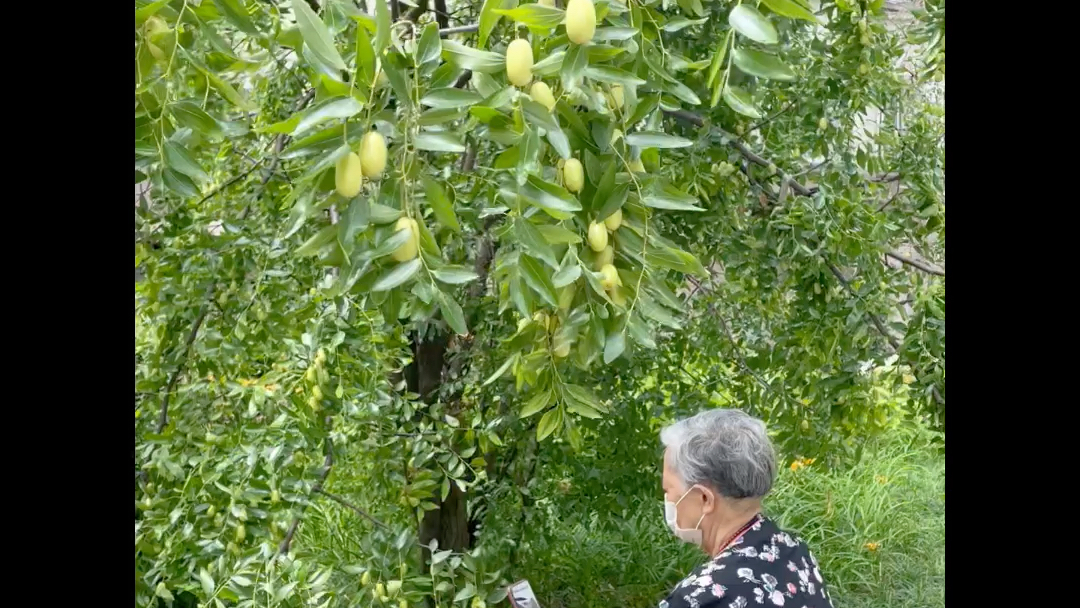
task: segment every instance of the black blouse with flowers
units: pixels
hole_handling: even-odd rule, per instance
[[[795,608],[833,608],[815,559],[804,542],[781,530],[770,519],[760,516],[758,520],[739,538],[720,554],[696,569],[686,578],[659,604],[659,608],[743,608],[757,605],[768,606],[789,606]]]

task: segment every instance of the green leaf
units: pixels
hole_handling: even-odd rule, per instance
[[[782,16],[791,18],[802,19],[816,24],[817,20],[813,13],[808,10],[794,0],[762,0],[764,4],[775,13]]]
[[[581,45],[571,45],[562,61],[560,71],[560,75],[564,89],[571,89],[579,85],[583,74],[588,64],[588,55],[585,47]]]
[[[171,103],[168,107],[170,113],[179,124],[200,133],[213,136],[221,133],[221,127],[217,120],[212,117],[193,102],[184,100]]]
[[[754,119],[758,119],[762,116],[760,112],[754,105],[750,93],[739,87],[729,85],[724,87],[723,98],[726,104],[740,114]]]
[[[635,313],[630,315],[627,322],[627,327],[634,340],[646,348],[651,349],[656,347],[656,343],[652,336],[649,326],[643,321],[639,315]]]
[[[564,391],[570,399],[567,400],[567,406],[573,411],[588,418],[600,418],[602,413],[608,413],[608,409],[591,390],[581,386],[580,385],[564,385]],[[587,411],[578,411],[571,406],[572,401],[581,406]]]
[[[438,23],[432,22],[425,27],[420,39],[417,50],[417,65],[423,65],[438,60],[441,54],[441,40],[438,31]]]
[[[354,116],[363,110],[364,106],[353,97],[346,97],[326,101],[315,108],[306,113],[296,126],[292,133],[295,136],[305,132],[325,121],[334,119],[347,118]]]
[[[489,385],[499,378],[503,376],[505,373],[517,359],[517,355],[512,355],[493,373],[485,380],[482,386],[486,386]]]
[[[482,48],[485,47],[489,36],[495,26],[501,18],[500,14],[495,11],[501,8],[509,8],[517,5],[517,0],[484,0],[480,13],[478,23],[478,37],[477,46]]]
[[[677,32],[689,26],[702,24],[708,20],[708,17],[697,19],[676,18],[665,23],[662,29],[667,32]]]
[[[395,232],[387,237],[375,248],[367,251],[365,257],[372,259],[376,259],[390,254],[395,251],[409,240],[412,236],[409,230],[404,228]]]
[[[742,71],[748,74],[762,78],[784,81],[794,80],[796,76],[794,72],[784,64],[774,55],[751,49],[736,48],[733,52],[732,61]]]
[[[624,204],[627,198],[631,188],[631,183],[627,182],[616,186],[597,211],[596,217],[601,218],[607,218]]]
[[[323,228],[299,247],[294,253],[297,257],[306,257],[318,254],[322,247],[334,240],[337,233],[337,226],[331,225]]]
[[[700,99],[690,88],[680,82],[670,81],[665,81],[660,83],[660,88],[665,92],[670,93],[685,103],[692,105],[700,105]]]
[[[651,132],[644,131],[628,134],[626,137],[627,144],[643,148],[679,148],[692,146],[693,142],[690,140],[679,136],[671,135],[661,132]]]
[[[377,280],[372,287],[372,291],[377,292],[390,290],[402,284],[414,276],[420,268],[422,264],[419,255],[417,258],[401,263],[396,266]]]
[[[560,225],[542,224],[537,227],[540,232],[548,243],[555,245],[564,244],[576,244],[583,241],[580,235]]]
[[[476,586],[472,583],[467,583],[465,587],[456,594],[453,599],[453,603],[455,603],[469,599],[476,595]]]
[[[457,136],[449,132],[421,131],[417,136],[414,143],[418,149],[436,152],[445,152],[460,153],[465,151],[465,146]]]
[[[522,97],[520,101],[525,118],[532,124],[548,130],[560,130],[559,126],[546,107],[539,103],[528,98]]]
[[[522,277],[529,286],[543,298],[546,303],[553,307],[558,305],[558,297],[554,286],[543,265],[537,260],[527,255],[523,254],[519,256],[519,268],[522,272]]]
[[[495,73],[505,69],[505,59],[502,54],[479,50],[445,39],[442,43],[442,55],[445,60],[450,62],[462,69],[466,69],[482,73]]]
[[[449,265],[432,269],[432,273],[435,278],[444,283],[451,284],[463,284],[475,280],[480,277],[474,271],[463,266],[455,265]]]
[[[210,83],[210,85],[222,95],[222,97],[240,109],[248,112],[254,111],[258,108],[250,102],[233,87],[216,74],[210,70],[187,51],[182,45],[178,47],[180,52],[190,64],[196,68]]]
[[[546,131],[546,137],[553,148],[560,157],[565,160],[571,158],[572,152],[568,138],[561,129],[550,129]]]
[[[170,0],[158,0],[135,10],[135,24],[141,26],[149,17],[154,15],[168,4]]]
[[[555,288],[561,288],[574,282],[581,276],[581,268],[579,264],[574,263],[560,269],[552,278],[552,283]]]
[[[688,211],[704,211],[695,205],[697,198],[685,193],[671,185],[666,183],[654,182],[641,199],[642,204],[648,207],[660,209]]]
[[[582,209],[581,205],[573,195],[560,186],[545,181],[534,175],[530,175],[527,184],[522,187],[522,193],[532,202],[544,209],[558,212],[573,213]]]
[[[655,303],[649,298],[644,297],[639,294],[638,307],[643,313],[646,316],[663,325],[676,330],[681,330],[682,326],[680,322],[664,308]]]
[[[731,10],[728,20],[731,27],[740,34],[750,39],[763,44],[772,45],[777,43],[778,39],[777,31],[765,16],[749,5],[741,4]]]
[[[436,219],[440,224],[456,233],[460,233],[461,227],[454,211],[453,206],[440,184],[425,174],[423,180],[426,195],[428,203],[433,209]]]
[[[495,13],[508,17],[514,21],[525,25],[531,28],[537,28],[552,29],[559,25],[565,18],[565,11],[557,8],[544,6],[537,3],[532,3],[512,9],[495,9]]]
[[[334,45],[333,37],[317,14],[310,7],[305,0],[292,0],[293,12],[305,43],[312,52],[322,61],[339,70],[346,70],[347,67]],[[378,0],[384,3],[386,0]]]
[[[391,14],[386,0],[375,0],[376,28],[374,47],[377,56],[380,56],[390,43],[391,25]]]
[[[537,428],[537,440],[542,441],[552,434],[556,429],[561,421],[559,414],[560,410],[556,408],[548,411],[542,416]]]
[[[539,78],[550,76],[559,72],[567,54],[567,51],[557,51],[535,63],[532,70],[534,77]]]
[[[454,332],[460,335],[466,335],[468,331],[462,308],[451,296],[444,292],[440,291],[438,293],[439,307],[444,319]]]
[[[526,218],[519,217],[514,219],[514,235],[528,253],[542,260],[554,269],[559,267],[554,251],[538,229]]]
[[[474,91],[449,87],[432,90],[420,100],[421,104],[429,107],[438,108],[458,108],[479,103],[484,99]]]
[[[598,27],[595,31],[593,39],[594,42],[615,41],[627,40],[637,35],[640,30],[636,28],[628,27]]]
[[[720,69],[723,64],[729,44],[732,33],[730,29],[722,44],[715,50],[709,69],[707,80],[707,86],[712,88]],[[715,101],[713,105],[715,106]]]
[[[519,414],[519,418],[524,419],[536,414],[547,408],[554,398],[554,393],[550,390],[540,390],[523,406]]]
[[[589,78],[601,82],[621,84],[628,86],[638,86],[646,84],[646,81],[638,77],[633,74],[620,69],[604,66],[590,65],[584,68],[584,75]]]
[[[371,86],[375,84],[376,55],[372,43],[366,28],[358,25],[357,30],[356,53],[356,63],[359,68],[360,75],[359,77],[366,85]]]
[[[251,19],[247,9],[241,0],[214,0],[214,4],[217,8],[225,17],[228,21],[244,32],[251,35],[258,35],[259,31]]]
[[[185,148],[171,140],[164,141],[164,152],[166,165],[178,172],[200,182],[208,179],[209,177]]]
[[[373,224],[380,225],[388,224],[394,222],[402,216],[401,210],[373,202],[370,206],[370,219]]]
[[[198,189],[189,177],[170,168],[165,168],[162,173],[163,183],[167,189],[188,198],[193,197],[199,194]]]
[[[610,334],[606,338],[604,348],[604,353],[603,357],[605,364],[609,364],[620,356],[625,351],[625,330],[621,329]]]
[[[200,569],[199,578],[204,593],[208,598],[214,594],[214,590],[216,586],[214,580],[205,567]]]

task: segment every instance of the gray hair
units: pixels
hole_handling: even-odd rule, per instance
[[[660,434],[661,442],[670,449],[669,467],[682,478],[687,487],[696,484],[708,485],[725,497],[734,499],[763,497],[771,490],[776,474],[776,455],[763,422],[736,409],[712,409],[679,421],[663,429]]]

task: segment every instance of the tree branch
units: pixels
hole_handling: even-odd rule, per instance
[[[896,339],[887,329],[879,317],[870,311],[863,312],[871,321],[879,333],[883,336],[898,355],[901,353],[901,345]],[[841,283],[842,285],[849,293],[857,298],[862,299],[859,295],[851,286],[849,282],[837,268],[822,254],[823,260],[830,271]],[[932,396],[939,406],[944,406],[945,402],[936,385],[931,387]],[[912,367],[912,373],[918,376],[920,372],[914,363],[908,362]]]
[[[749,161],[763,167],[768,167],[774,164],[751,150],[737,137],[716,127],[717,132],[723,137],[725,143],[733,148]],[[705,127],[705,120],[699,115],[683,110],[664,110],[665,114],[672,117],[692,124],[699,127]],[[792,190],[803,196],[810,196],[817,192],[817,187],[809,188],[788,177],[788,182]]]
[[[326,454],[323,467],[315,484],[312,489],[312,493],[321,493],[322,486],[328,476],[333,464],[333,445],[329,436],[325,439],[326,449]],[[299,524],[305,505],[292,521],[288,530],[278,549],[278,554],[282,555],[288,552]]]
[[[180,361],[167,383],[165,395],[162,400],[157,429],[157,434],[162,434],[168,423],[168,408],[172,394],[178,381],[180,375],[186,366],[191,347],[196,339],[199,331],[209,311],[209,301],[213,298],[214,290],[212,286],[207,295],[207,299],[193,325],[185,342]]]
[[[386,529],[390,529],[387,525],[377,519],[364,510],[337,496],[319,488],[312,491],[314,491],[328,497],[342,505],[350,509],[379,527]]]
[[[905,256],[895,250],[891,250],[884,253],[889,257],[933,275],[945,277],[945,270],[917,259]]]

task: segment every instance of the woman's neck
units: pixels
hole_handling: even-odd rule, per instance
[[[731,538],[736,534],[754,518],[760,513],[760,501],[754,501],[753,503],[742,505],[728,509],[722,516],[720,520],[706,536],[703,548],[709,556],[715,557],[725,549],[727,544],[735,539]]]

